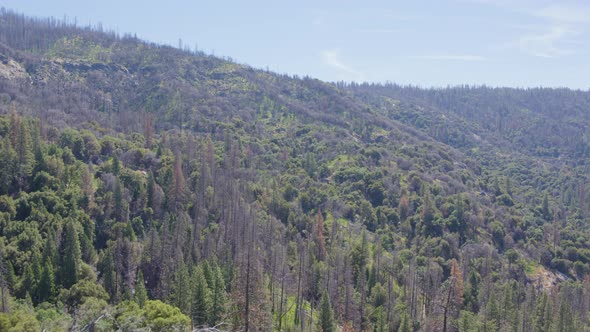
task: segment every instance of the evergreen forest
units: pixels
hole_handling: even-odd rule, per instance
[[[0,12],[0,331],[342,331],[541,332],[590,331],[590,91],[561,88],[495,88],[484,86],[429,88],[388,84],[325,82],[313,78],[278,74],[194,49],[160,45],[125,34],[51,18],[34,18],[2,8]]]

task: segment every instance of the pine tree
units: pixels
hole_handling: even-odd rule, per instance
[[[544,219],[548,221],[552,218],[549,205],[548,195],[546,192],[543,197],[542,205],[541,208],[541,212],[543,216]]]
[[[538,296],[536,300],[536,304],[534,318],[534,330],[541,332],[549,332],[552,321],[552,310],[548,295],[544,292],[541,292]]]
[[[56,290],[54,273],[53,268],[50,262],[46,261],[44,265],[43,269],[38,285],[37,291],[37,295],[39,302],[52,301],[55,295]]]
[[[7,286],[10,291],[15,291],[16,279],[14,268],[11,262],[9,261],[7,262],[6,263],[6,272],[4,276],[3,276]]]
[[[55,232],[51,228],[47,237],[43,250],[43,264],[45,267],[48,263],[54,272],[56,272],[55,269],[60,266],[60,257],[56,246],[55,239]],[[54,281],[57,285],[59,281],[57,273],[54,276]]]
[[[332,306],[328,295],[326,291],[323,295],[320,310],[319,324],[322,332],[335,332],[335,325]]]
[[[172,291],[170,295],[172,304],[181,309],[182,312],[186,314],[190,314],[191,302],[191,284],[189,274],[186,266],[182,261],[177,268],[174,275],[174,279]]]
[[[355,245],[352,251],[352,259],[353,275],[354,283],[358,285],[361,274],[364,274],[365,270],[369,257],[369,247],[366,233],[363,231],[360,244]]]
[[[124,198],[124,187],[121,183],[119,179],[117,179],[115,185],[113,194],[114,206],[114,215],[115,219],[119,222],[128,222],[128,207]]]
[[[479,291],[480,279],[481,279],[479,275],[475,269],[471,269],[468,276],[468,285],[467,290],[465,296],[465,303],[469,310],[473,312],[479,312]]]
[[[213,269],[214,273],[214,284],[211,291],[211,307],[209,321],[209,326],[215,326],[220,323],[221,320],[225,311],[225,303],[226,299],[225,292],[225,282],[221,268],[216,264]]]
[[[505,180],[505,190],[507,195],[512,196],[512,186],[511,181],[509,177],[506,177]]]
[[[200,266],[208,286],[211,291],[214,286],[214,277],[212,269],[210,265],[207,260],[203,260],[205,261],[202,261],[201,266]]]
[[[42,267],[40,255],[37,251],[34,251],[32,255],[30,263],[32,267],[33,274],[36,281],[39,281],[41,276],[43,267]]]
[[[145,283],[142,271],[139,271],[137,277],[135,286],[134,301],[141,307],[139,308],[143,308],[145,304],[148,299],[147,291],[145,285]]]
[[[565,332],[578,331],[575,327],[574,315],[573,315],[571,306],[563,299],[560,305],[558,314],[555,326],[555,332]]]
[[[441,232],[440,226],[436,223],[435,216],[435,207],[432,202],[432,198],[428,190],[424,197],[423,202],[421,209],[422,230],[425,237],[429,237],[440,236]]]
[[[73,221],[69,221],[66,226],[64,248],[63,247],[62,283],[65,288],[69,288],[77,282],[79,277],[81,260],[81,249],[78,234]]]
[[[202,269],[199,267],[195,270],[193,280],[194,283],[192,297],[191,318],[194,326],[201,326],[206,325],[209,319],[210,303],[210,297],[208,285],[203,273]]]
[[[111,172],[115,175],[118,176],[120,172],[121,168],[120,162],[116,154],[114,154],[112,160]]]
[[[10,296],[10,292],[8,282],[6,277],[8,273],[6,264],[3,258],[0,255],[0,320],[2,318],[1,314],[9,311],[8,301]],[[3,326],[1,320],[0,322],[0,330],[7,330],[10,326]]]
[[[27,179],[31,176],[35,161],[33,151],[30,129],[26,121],[19,121],[19,129],[17,133],[17,139],[16,143],[15,148],[17,154],[19,179],[19,184],[20,188],[23,188]]]
[[[15,178],[15,175],[18,169],[17,162],[17,157],[16,152],[13,147],[9,139],[6,136],[0,143],[0,194],[4,194],[8,193],[12,189],[12,185]]]
[[[37,285],[37,279],[36,279],[32,268],[30,264],[26,266],[22,277],[22,281],[20,285],[20,292],[19,297],[23,297],[26,294],[34,293],[36,291]]]
[[[104,288],[110,296],[110,299],[116,302],[119,298],[119,288],[118,286],[114,260],[111,249],[107,249],[101,265],[102,279]]]
[[[495,290],[492,290],[489,297],[486,307],[485,312],[486,321],[484,322],[485,326],[486,326],[490,325],[495,326],[497,321],[498,321],[500,313],[500,310],[498,306],[498,302],[496,298],[496,294]]]
[[[146,192],[147,190],[147,207],[150,208],[154,209],[154,201],[155,185],[155,181],[154,176],[152,171],[151,170],[148,174],[147,185]]]
[[[399,327],[398,332],[412,332],[412,330],[410,326],[410,318],[408,314],[406,313],[404,313],[402,317],[401,322]]]

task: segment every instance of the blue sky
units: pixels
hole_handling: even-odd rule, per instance
[[[495,86],[530,87],[541,86],[590,89],[590,1],[502,0],[361,1],[333,0],[263,1],[256,0],[240,1],[146,1],[105,0],[97,1],[63,0],[0,0],[0,5],[30,15],[76,18],[80,25],[100,23],[121,33],[130,32],[145,40],[174,45],[181,39],[185,45],[222,56],[228,56],[240,62],[282,73],[306,75],[329,81],[388,81],[427,87],[463,84],[485,84]]]

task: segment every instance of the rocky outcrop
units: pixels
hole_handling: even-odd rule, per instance
[[[27,75],[26,70],[17,62],[8,56],[4,54],[0,53],[0,77],[4,78],[9,79],[25,78]]]

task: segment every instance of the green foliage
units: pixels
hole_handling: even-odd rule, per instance
[[[71,38],[65,37],[57,41],[49,52],[50,57],[60,58],[81,59],[87,61],[96,62],[100,61],[105,62],[110,58],[111,52],[110,48],[105,48],[99,45],[94,44],[78,36]]]
[[[221,268],[217,265],[215,265],[213,270],[214,276],[213,274],[214,281],[210,288],[211,298],[211,302],[209,318],[209,322],[208,322],[210,326],[215,326],[220,323],[225,313],[225,306],[227,301],[226,294],[225,282]]]
[[[334,316],[328,293],[323,293],[322,299],[320,307],[319,320],[319,328],[324,332],[334,332],[336,328],[333,315]]]
[[[67,289],[78,282],[81,271],[81,253],[79,237],[73,221],[71,221],[66,224],[63,254],[62,284]]]
[[[65,304],[71,307],[75,307],[86,302],[88,299],[99,300],[106,303],[105,301],[109,299],[109,295],[108,294],[101,285],[89,280],[81,280],[69,289],[62,289],[59,295],[59,300]]]
[[[210,319],[211,301],[211,296],[208,284],[202,268],[198,267],[193,274],[193,285],[191,307],[191,318],[194,326],[203,326],[208,323]]]
[[[39,302],[49,301],[51,302],[56,294],[56,288],[55,277],[52,265],[50,262],[46,262],[43,268],[37,287],[37,297]]]
[[[169,305],[157,300],[148,300],[146,303],[144,308],[146,320],[146,325],[154,331],[156,332],[173,331],[188,331],[190,326],[190,319],[185,315],[181,313],[180,309]]]
[[[412,322],[411,324],[411,319],[407,313],[404,313],[402,316],[400,325],[398,331],[399,332],[412,332],[413,330],[412,326],[411,328]]]
[[[368,84],[327,84],[314,79],[272,74],[211,56],[145,43],[136,39],[29,18],[6,11],[0,11],[0,33],[4,57],[26,65],[32,84],[6,78],[0,101],[0,183],[0,286],[4,292],[2,305],[12,310],[0,315],[0,330],[14,326],[14,315],[37,315],[43,330],[79,329],[104,314],[96,329],[153,330],[187,329],[191,318],[194,326],[234,325],[235,330],[244,329],[247,315],[250,330],[305,330],[322,325],[327,288],[331,295],[325,330],[336,328],[411,331],[440,325],[452,259],[461,263],[465,285],[463,312],[453,312],[451,325],[462,331],[514,330],[528,325],[539,331],[588,329],[587,310],[578,304],[590,271],[588,191],[588,92],[563,89],[512,89],[477,87],[434,89]],[[511,280],[552,288],[526,291]]]
[[[139,271],[135,285],[134,299],[137,304],[138,304],[140,308],[143,308],[145,304],[148,299],[148,296],[147,291],[145,287],[145,283],[142,271]]]
[[[40,331],[40,324],[35,314],[34,309],[31,304],[32,303],[21,300],[14,301],[10,301],[10,310],[4,309],[3,311],[0,306],[0,331],[11,331],[27,332]],[[0,305],[4,305],[4,303],[0,303]],[[0,299],[4,301],[7,299]]]
[[[40,325],[34,314],[28,310],[24,309],[20,309],[11,312],[10,314],[0,312],[0,331],[13,332],[35,332],[40,330]]]
[[[52,305],[46,302],[47,303],[41,303],[35,310],[37,318],[41,326],[41,330],[61,332],[65,332],[68,331],[72,324],[72,319],[62,307]]]
[[[191,282],[188,270],[185,264],[180,262],[174,275],[173,285],[170,296],[170,303],[177,307],[185,314],[190,315],[191,311],[192,291]]]
[[[467,311],[461,311],[458,323],[459,332],[474,332],[481,331],[482,328],[479,317],[476,316],[473,312]]]

